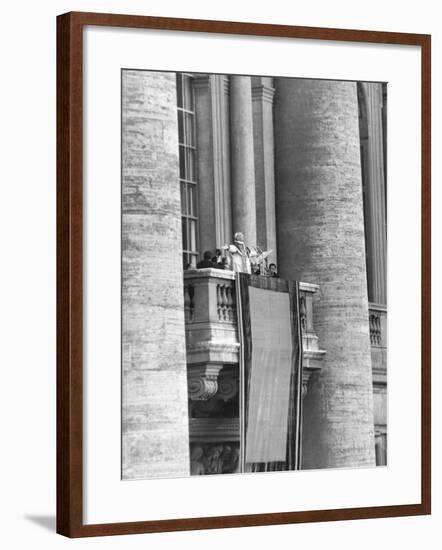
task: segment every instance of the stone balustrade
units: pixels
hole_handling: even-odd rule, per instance
[[[386,306],[372,303],[369,303],[369,318],[370,338],[371,346],[376,347],[386,347],[386,332],[387,314],[387,310]]]
[[[238,363],[238,356],[239,346],[236,313],[235,280],[235,273],[228,271],[208,268],[204,269],[186,271],[184,275],[184,300],[186,327],[187,365],[195,365],[218,364],[220,365]]]
[[[387,364],[387,306],[371,303],[369,305],[369,323],[371,350],[371,354],[373,375],[373,380],[375,384],[386,384]]]
[[[387,310],[386,306],[372,303],[369,303],[369,324],[371,348],[371,357],[373,381],[373,399],[377,462],[379,464],[385,464],[386,446],[387,416]]]
[[[236,308],[235,275],[232,271],[207,268],[209,269],[191,270],[184,272],[184,302],[186,326],[186,342],[189,396],[191,400],[205,400],[214,396],[218,390],[218,376],[224,365],[239,365],[239,345]],[[303,393],[307,391],[308,380],[313,372],[321,368],[321,363],[326,351],[320,349],[313,322],[313,298],[318,289],[317,285],[306,283],[300,283],[300,313],[303,338]]]

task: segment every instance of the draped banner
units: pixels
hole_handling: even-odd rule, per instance
[[[242,471],[262,471],[293,470],[300,468],[302,397],[302,339],[299,315],[299,287],[297,282],[276,278],[237,273],[237,287],[240,343],[241,417],[241,453]]]

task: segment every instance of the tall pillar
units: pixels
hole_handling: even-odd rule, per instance
[[[276,238],[274,158],[273,99],[274,101],[274,91],[272,78],[266,77],[253,77],[252,82],[253,116],[255,173],[256,187],[256,210],[257,244],[264,250],[272,250],[268,263],[277,261]]]
[[[256,211],[255,188],[254,153],[253,142],[253,122],[251,78],[247,76],[230,76],[230,133],[231,149],[232,223],[233,233],[240,231],[245,235],[246,243],[252,246],[256,246]]]
[[[228,77],[224,75],[196,75],[194,80],[196,119],[198,142],[198,190],[200,251],[211,250],[214,254],[215,248],[219,248],[232,241],[230,166],[229,135],[229,86]]]
[[[356,83],[285,78],[275,80],[276,93],[275,116],[275,145],[278,249],[279,271],[282,277],[320,284],[319,296],[314,305],[315,325],[322,348],[326,350],[323,368],[313,376],[304,403],[303,436],[303,468],[353,467],[375,465],[374,442],[372,380],[368,318],[362,190],[359,138]]]
[[[145,479],[157,477],[177,477],[190,475],[189,456],[188,408],[183,289],[181,219],[176,84],[175,73],[124,70],[122,78],[122,141],[122,359],[122,479]]]
[[[365,156],[365,193],[366,223],[367,232],[366,233],[368,258],[367,264],[369,295],[370,301],[380,304],[386,304],[386,265],[387,261],[386,254],[386,215],[383,128],[383,98],[382,83],[361,83],[365,105],[367,135]]]

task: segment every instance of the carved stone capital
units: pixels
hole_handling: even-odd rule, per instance
[[[222,364],[206,364],[208,365],[195,366],[188,369],[188,391],[189,399],[194,401],[207,400],[214,396],[218,390],[218,375],[223,366]]]

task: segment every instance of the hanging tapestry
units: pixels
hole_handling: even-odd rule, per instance
[[[241,418],[241,449],[242,471],[271,471],[300,469],[300,452],[302,401],[302,339],[299,315],[299,286],[297,282],[276,278],[238,273],[237,284],[240,342]]]

